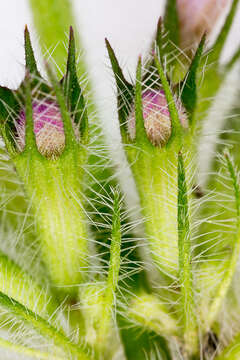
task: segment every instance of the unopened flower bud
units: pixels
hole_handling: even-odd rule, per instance
[[[163,90],[146,90],[143,94],[142,99],[143,113],[144,123],[147,135],[149,139],[153,145],[162,147],[167,143],[171,135],[172,128],[170,115],[166,98]],[[136,123],[134,111],[132,111],[129,117],[128,126],[129,134],[131,139],[134,139],[136,134]],[[175,100],[176,104],[178,110],[181,123],[183,127],[187,127],[187,118],[183,108],[179,100]]]
[[[53,158],[61,154],[65,146],[65,139],[63,123],[61,117],[60,109],[56,103],[52,101],[46,100],[34,100],[32,107],[33,112],[34,130],[38,151],[44,156],[49,158]],[[17,138],[17,144],[20,151],[23,151],[25,146],[25,125],[26,119],[25,114],[25,110],[21,110],[16,124]],[[78,132],[74,123],[73,124],[74,129],[76,137],[79,138]]]
[[[63,124],[60,111],[56,103],[45,100],[34,100],[32,107],[33,111],[34,131],[36,137],[36,141],[39,152],[43,155],[47,157],[53,157],[61,154],[64,148],[65,142],[65,137],[64,133]],[[17,134],[17,142],[20,151],[23,151],[25,144],[25,125],[26,119],[24,110],[21,110],[17,122],[16,126]]]
[[[177,0],[178,16],[179,16],[180,32],[181,48],[185,49],[190,46],[192,46],[200,42],[201,36],[205,33],[210,34],[216,22],[230,0]]]

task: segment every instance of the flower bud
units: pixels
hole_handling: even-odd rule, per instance
[[[209,34],[212,30],[216,22],[226,6],[229,2],[229,0],[177,0],[177,4],[179,20],[180,28],[180,34],[181,48],[186,48],[194,45],[200,42],[202,35],[206,32]]]
[[[168,106],[164,91],[162,90],[146,90],[142,96],[142,101],[144,124],[147,135],[149,139],[153,145],[163,147],[168,141],[171,135],[172,130],[170,114],[168,108]],[[128,125],[128,129],[129,133],[131,139],[134,139],[136,134],[136,123],[134,111],[132,111],[129,117]],[[187,127],[187,118],[183,108],[179,100],[176,100],[176,104],[178,109],[180,120],[183,127]]]
[[[36,137],[36,141],[39,152],[44,156],[49,157],[53,157],[61,154],[64,148],[65,142],[65,138],[62,119],[61,118],[61,114],[59,108],[55,102],[51,102],[48,100],[34,100],[32,107],[33,111],[34,131]],[[17,144],[20,151],[23,151],[25,144],[25,125],[26,119],[24,110],[21,110],[17,122],[16,126],[17,134]]]

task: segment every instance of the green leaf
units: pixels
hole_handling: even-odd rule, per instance
[[[189,117],[189,122],[191,123],[194,110],[195,110],[197,102],[197,75],[203,50],[206,38],[206,35],[204,35],[201,40],[191,64],[188,72],[185,77],[185,78],[182,83],[183,89],[182,88],[181,98],[184,105],[190,116]]]
[[[105,40],[108,53],[111,63],[116,82],[118,94],[118,110],[120,126],[121,133],[124,140],[126,140],[127,128],[126,120],[129,114],[132,109],[133,100],[134,96],[134,89],[133,85],[126,80],[124,76],[121,68],[114,52],[108,40],[106,38]]]
[[[87,108],[85,103],[83,94],[80,86],[78,80],[76,69],[75,44],[74,33],[72,27],[70,27],[69,43],[67,65],[66,74],[63,80],[64,93],[66,97],[68,106],[71,112],[75,123],[78,124],[80,123],[80,130],[81,138],[83,142],[87,142],[88,136],[88,123]]]
[[[177,217],[178,223],[178,238],[179,260],[179,278],[181,290],[181,301],[182,321],[186,351],[191,354],[194,354],[197,350],[197,343],[198,335],[197,331],[196,310],[194,300],[192,265],[192,254],[190,228],[189,218],[188,199],[188,194],[187,185],[185,177],[184,161],[181,152],[178,155],[178,213]]]
[[[85,352],[84,350],[73,343],[62,333],[51,325],[45,320],[41,317],[24,306],[20,303],[4,294],[5,293],[0,292],[0,306],[7,311],[11,315],[27,324],[45,338],[49,340],[56,346],[62,349],[66,354],[70,354],[80,360],[89,360],[89,356]]]

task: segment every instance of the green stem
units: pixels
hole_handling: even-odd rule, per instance
[[[99,344],[104,347],[109,335],[109,331],[111,327],[112,311],[115,301],[115,295],[118,282],[120,266],[121,244],[121,223],[120,216],[121,202],[119,190],[115,190],[114,194],[113,207],[112,233],[110,251],[110,258],[108,274],[106,288],[104,296],[104,300],[102,317],[99,332]]]
[[[39,237],[41,241],[43,259],[47,266],[54,285],[60,287],[64,287],[62,290],[73,295],[77,292],[77,286],[83,279],[87,263],[87,235],[86,220],[83,205],[80,180],[83,172],[82,165],[83,152],[80,145],[73,151],[62,154],[61,157],[55,160],[50,160],[34,153],[29,152],[20,154],[14,159],[15,165],[19,175],[24,181],[26,192],[31,200],[36,217]]]
[[[70,26],[75,27],[75,20],[73,14],[71,3],[69,0],[29,0],[33,14],[34,22],[38,32],[43,53],[49,52],[53,61],[58,66],[58,74],[61,78],[65,70],[65,62],[67,54],[65,46],[66,39],[66,34],[68,34]],[[79,73],[81,76],[86,73],[86,66],[82,55],[78,67]]]
[[[170,281],[177,278],[178,253],[177,234],[177,160],[175,151],[167,150],[166,148],[150,147],[141,149],[134,146],[128,146],[127,149],[128,158],[134,177],[138,191],[142,210],[148,245],[154,262],[161,274],[165,274]]]
[[[179,278],[181,289],[181,297],[182,317],[184,332],[184,339],[186,347],[186,351],[191,354],[194,354],[197,350],[197,333],[196,310],[194,300],[192,265],[192,255],[190,231],[187,184],[185,178],[185,172],[183,158],[180,152],[178,158],[178,234],[179,262]]]

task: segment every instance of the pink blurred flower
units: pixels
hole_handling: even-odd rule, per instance
[[[229,0],[177,0],[177,4],[179,17],[180,27],[181,47],[184,49],[199,42],[204,32],[210,33],[218,19],[229,2]]]

